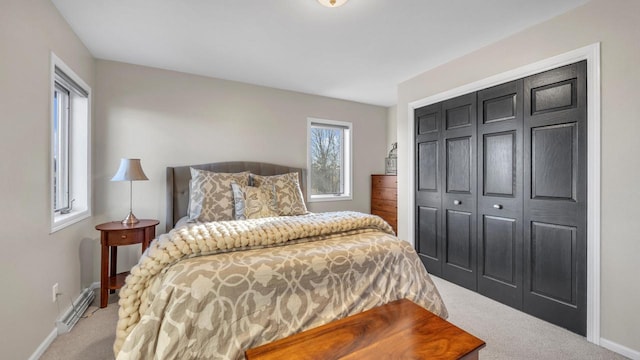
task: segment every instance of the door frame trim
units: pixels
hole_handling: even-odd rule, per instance
[[[406,185],[408,189],[415,189],[415,133],[414,111],[419,108],[461,95],[476,91],[584,60],[587,60],[587,205],[587,334],[586,338],[589,342],[600,345],[600,280],[601,262],[600,245],[601,203],[601,109],[600,44],[599,42],[530,64],[409,103],[408,110],[407,153],[404,154],[408,160],[408,176]],[[415,192],[410,192],[408,199],[408,217],[406,232],[409,242],[415,245]]]

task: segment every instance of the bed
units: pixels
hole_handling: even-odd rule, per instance
[[[402,298],[407,298],[445,319],[448,313],[438,292],[414,250],[407,242],[399,240],[386,222],[377,216],[348,211],[313,214],[306,211],[305,170],[297,168],[254,162],[226,162],[167,168],[167,232],[155,239],[132,270],[120,292],[119,317],[114,348],[117,359],[243,359],[245,350]],[[200,182],[209,175],[220,181],[217,186],[226,189],[227,179],[232,179],[232,202],[226,197],[207,202],[199,200]],[[207,213],[218,220],[196,221],[194,216]],[[192,220],[176,227],[185,217]]]

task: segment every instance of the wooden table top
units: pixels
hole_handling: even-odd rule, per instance
[[[403,299],[297,334],[246,351],[247,360],[264,359],[275,359],[279,360],[291,358],[293,354],[296,359],[460,359],[484,347],[485,342],[410,301]]]
[[[120,221],[113,221],[101,224],[95,226],[96,229],[102,231],[124,230],[144,228],[146,227],[155,226],[159,224],[159,220],[147,219],[141,219],[138,223],[132,224],[124,224]]]

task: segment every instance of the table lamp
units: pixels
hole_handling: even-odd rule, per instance
[[[128,215],[122,222],[122,224],[130,225],[138,223],[139,221],[132,212],[132,181],[148,180],[141,166],[140,159],[127,159],[123,158],[121,160],[119,168],[117,172],[110,181],[130,181],[130,210]]]

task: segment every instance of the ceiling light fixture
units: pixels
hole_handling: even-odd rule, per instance
[[[341,6],[347,2],[349,0],[318,0],[319,3],[327,7],[331,7],[332,8]]]

